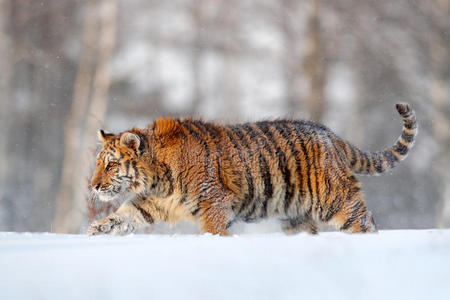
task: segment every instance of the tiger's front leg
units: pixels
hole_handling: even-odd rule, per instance
[[[97,220],[92,223],[87,231],[88,235],[99,235],[103,234],[118,235],[125,235],[134,232],[136,229],[150,225],[154,222],[153,217],[141,207],[143,200],[141,199],[132,199],[121,205],[117,211],[103,219]]]
[[[220,197],[220,196],[215,199],[209,199],[204,201],[200,203],[199,210],[199,221],[202,233],[207,233],[218,234],[222,236],[229,236],[228,226],[230,225],[230,221],[232,221],[232,212],[231,205],[235,197],[233,194],[229,193],[227,195]]]

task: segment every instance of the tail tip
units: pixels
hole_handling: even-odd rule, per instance
[[[409,104],[407,103],[399,103],[395,105],[398,112],[401,116],[406,117],[410,116],[412,112],[412,110]]]

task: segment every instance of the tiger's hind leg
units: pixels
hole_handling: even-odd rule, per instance
[[[307,232],[311,234],[317,234],[318,232],[317,225],[315,221],[310,217],[306,217],[305,216],[301,217],[293,218],[289,219],[281,220],[282,224],[282,229],[285,234],[290,235],[296,234],[302,232]]]
[[[360,190],[360,184],[353,174],[352,174],[342,180],[339,188],[333,192],[333,196],[322,216],[321,220],[330,225],[342,231],[353,233],[376,232],[377,228],[371,213],[367,209],[363,196]]]
[[[338,229],[345,232],[354,233],[377,232],[377,228],[371,213],[367,209],[362,196],[359,192],[351,198],[343,202],[341,207],[339,211],[331,218],[328,224],[332,225]]]

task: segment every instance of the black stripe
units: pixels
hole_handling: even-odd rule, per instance
[[[338,151],[339,155],[344,156],[344,161],[350,165],[351,168],[352,166],[352,162],[354,165],[355,161],[354,163],[355,158],[353,154],[351,145],[344,141],[339,137],[331,133],[335,139],[337,143],[337,153]],[[350,153],[347,152],[346,144],[349,148],[350,149]]]
[[[401,155],[406,155],[408,152],[408,147],[404,145],[399,142],[392,148]]]
[[[192,123],[200,130],[203,135],[206,135],[206,132],[204,128],[204,123],[202,121],[198,120],[191,120]]]
[[[401,138],[405,141],[409,143],[413,142],[414,140],[414,136],[413,134],[409,134],[405,132],[402,132]]]
[[[320,203],[320,218],[324,220],[324,209],[327,213],[328,212],[327,207],[327,201],[328,201],[330,197],[330,193],[332,184],[330,178],[329,172],[329,168],[325,165],[323,169],[324,174],[324,178],[325,192],[324,199],[323,203]],[[324,160],[326,161],[329,160],[330,153],[327,151],[325,151],[325,156]]]
[[[357,152],[356,150],[351,144],[347,143],[348,147],[349,146],[351,153],[351,157],[350,166],[353,167],[356,165],[357,161]]]
[[[416,129],[417,127],[417,125],[416,120],[406,120],[408,121],[404,121],[403,126],[408,129]]]
[[[347,155],[344,149],[344,153],[343,154],[341,150],[339,150],[339,146],[336,144],[335,139],[337,140],[336,136],[332,133],[327,131],[326,134],[325,132],[327,138],[331,143],[333,147],[334,150],[338,156],[342,158],[343,155],[345,157],[345,161],[347,161]]]
[[[327,222],[340,211],[341,208],[343,203],[342,198],[338,196],[336,196],[333,200],[330,207],[329,207],[326,215],[324,219],[322,220],[325,222]]]
[[[129,176],[129,170],[130,164],[129,160],[127,160],[124,162],[124,166],[126,171],[126,176]]]
[[[220,161],[218,159],[217,161],[217,173],[219,182],[223,188],[224,186],[225,190],[227,188],[224,183],[222,176],[221,171]]]
[[[262,135],[258,135],[259,139],[263,142],[264,146],[265,149],[269,152],[271,156],[274,156],[274,154],[272,150],[273,149],[269,147],[269,142],[275,150],[275,157],[278,153],[279,148],[280,149],[277,144],[275,139],[270,130],[270,126],[269,122],[265,121],[266,122],[259,122],[255,124],[257,128],[261,131]]]
[[[384,171],[383,166],[383,162],[382,158],[381,158],[379,153],[373,153],[372,155],[374,156],[376,160],[375,164],[375,168],[377,173],[382,173]]]
[[[169,166],[165,164],[163,164],[165,169],[166,169],[164,174],[163,177],[165,181],[166,179],[169,183],[169,189],[167,192],[167,193],[166,197],[172,195],[174,190],[174,180],[172,174],[172,172]]]
[[[404,103],[398,103],[397,105],[396,103],[396,108],[400,115],[404,117],[406,117],[412,114],[412,110],[410,106],[408,104]]]
[[[225,158],[223,154],[222,147],[221,142],[220,144],[221,136],[221,135],[219,131],[212,124],[208,123],[204,123],[202,124],[208,134],[210,138],[213,142],[215,146],[215,152],[218,153],[219,157],[223,158],[224,159]],[[222,177],[221,173],[221,169],[219,161],[219,159],[216,159],[217,175],[220,183],[225,189],[227,188],[224,183]]]
[[[188,197],[187,190],[187,185],[184,185],[182,193],[182,196],[180,200],[180,204],[184,204],[187,200],[187,195]]]
[[[297,122],[293,122],[292,125],[295,133],[298,139],[302,149],[303,155],[305,159],[306,165],[307,170],[305,171],[309,173],[310,168],[311,170],[311,165],[309,159],[308,154],[305,143],[305,139],[303,136],[302,128],[301,127],[301,123]],[[313,199],[311,179],[310,176],[307,176],[307,183],[309,191],[308,191],[310,195],[311,199],[311,204],[313,203]]]
[[[350,216],[340,229],[341,230],[345,230],[349,228],[355,221],[357,217],[360,212],[359,211],[363,206],[363,205],[362,201],[358,201],[354,207],[353,208],[351,216]]]
[[[276,151],[278,159],[278,167],[281,171],[285,185],[284,211],[287,213],[289,208],[291,205],[293,198],[295,185],[291,185],[291,173],[287,165],[288,160],[285,153],[278,145],[271,132],[270,133],[270,128],[267,128],[267,132],[269,133],[269,137],[273,142],[276,147]],[[290,141],[289,137],[288,137],[283,128],[279,128],[275,123],[272,123],[270,127],[274,128],[274,130],[278,132],[282,138],[284,138],[287,144],[290,144],[291,150],[291,155],[294,155],[294,146]]]
[[[361,218],[360,223],[361,227],[361,231],[364,232],[368,231],[367,230],[366,224],[367,220],[367,214],[364,214]]]
[[[191,124],[189,120],[186,120],[183,122],[183,126],[188,129],[188,130],[200,143],[204,148],[205,150],[205,161],[204,165],[205,171],[205,181],[206,185],[202,185],[198,198],[199,202],[202,202],[207,193],[208,186],[209,180],[210,182],[209,170],[208,166],[210,166],[210,150],[208,145],[206,142],[200,135],[192,126],[193,125],[195,126],[195,124]],[[196,126],[199,130],[200,130],[204,129],[197,126]],[[197,121],[192,121],[193,123]],[[198,121],[196,122],[200,124]]]
[[[253,127],[250,126],[255,136],[259,138],[259,139],[262,143],[264,149],[273,157],[274,155],[272,148],[269,145],[269,140],[271,143],[274,148],[276,144],[273,137],[270,132],[268,128],[268,122],[266,121],[264,122],[259,122],[255,124],[258,129],[262,132],[262,135],[255,132]],[[269,139],[267,141],[266,137],[267,138]]]
[[[242,217],[245,222],[251,222],[255,220],[257,218],[254,215],[256,208],[257,204],[257,200],[254,200],[250,203],[249,203],[248,207],[251,206],[250,210]]]
[[[135,177],[137,177],[139,173],[136,165],[136,161],[132,161],[132,167],[135,173]]]
[[[133,202],[131,202],[133,205],[140,213],[147,223],[152,224],[154,222],[152,216],[147,212],[139,206],[137,205]]]
[[[177,178],[177,187],[181,192],[180,204],[183,204],[186,200],[185,196],[184,191],[182,172],[179,172]],[[184,196],[184,200],[183,198]]]
[[[284,162],[286,161],[285,154],[279,147],[276,142],[269,128],[270,126],[269,122],[265,121],[266,122],[259,122],[255,124],[257,129],[263,134],[257,134],[259,140],[263,143],[264,147],[269,153],[271,158],[277,157],[278,161],[278,169],[283,172],[281,168]],[[269,177],[269,182],[271,191],[269,197],[266,192],[266,197],[263,202],[264,208],[266,208],[268,200],[273,197],[272,175],[268,164],[266,171],[268,171]],[[275,156],[271,147],[269,147],[269,142],[275,150]],[[252,127],[253,131],[255,129]]]
[[[367,157],[367,160],[366,171],[369,175],[370,174],[370,170],[372,166],[373,164],[374,166],[373,157],[372,153],[366,153]]]
[[[209,136],[209,137],[213,142],[216,148],[217,149],[215,150],[220,152],[221,148],[219,142],[220,138],[218,130],[213,126],[209,123],[205,123],[201,122],[203,123],[199,123],[199,125],[195,125],[200,129],[201,129],[205,136]]]
[[[235,134],[242,145],[246,150],[249,157],[250,161],[253,161],[253,157],[251,149],[242,132],[239,126],[233,125],[234,126],[230,126],[231,130]],[[238,212],[238,214],[239,214],[254,202],[254,192],[251,198],[249,194],[249,197],[245,199],[241,206]],[[251,184],[252,189],[250,190],[254,191],[253,180],[250,170],[245,160],[242,161],[244,161],[249,173],[246,175],[250,175],[252,186]]]
[[[265,181],[266,183],[266,181],[264,177],[264,169],[262,163],[262,159],[263,159],[260,147],[257,141],[256,140],[256,134],[248,124],[244,124],[243,123],[242,128],[248,137],[249,136],[252,141],[256,144],[256,150],[258,155],[259,167],[259,171],[260,175],[263,180],[264,188],[264,192],[266,189]],[[243,217],[245,221],[249,222],[255,219],[255,218],[254,214],[257,207],[259,207],[260,202],[264,202],[264,198],[261,199],[258,197],[254,199],[253,200],[247,207],[250,207],[250,209]],[[244,208],[243,206],[242,209]]]
[[[367,153],[360,150],[360,165],[359,172],[367,172],[367,168],[369,164],[368,163],[368,158]],[[364,163],[366,165],[366,169],[363,168],[364,166],[363,167]]]
[[[307,217],[311,218],[312,216],[312,201],[311,204],[309,207],[307,212],[305,213],[305,217]]]
[[[132,132],[139,138],[139,146],[137,150],[138,150],[139,154],[142,154],[144,151],[146,147],[146,137],[136,132]]]
[[[229,221],[226,225],[226,229],[228,229],[232,226],[233,222],[233,220]]]
[[[300,160],[301,155],[299,151],[296,149],[294,141],[293,142],[294,137],[292,136],[293,132],[293,129],[289,126],[291,122],[284,121],[286,122],[278,122],[275,124],[280,125],[280,129],[284,129],[284,133],[286,134],[287,140],[289,141],[288,143],[295,158],[296,166],[295,173],[296,175],[297,173],[299,186],[298,185],[299,195],[299,203],[301,199],[300,197],[305,197],[305,192],[302,188],[303,184],[303,178],[301,170],[301,158]],[[298,143],[302,144],[302,141],[298,139]]]
[[[320,155],[321,151],[320,146],[320,142],[318,136],[316,132],[310,132],[311,140],[311,146],[313,153],[313,159],[315,179],[316,191],[316,201],[315,205],[316,211],[317,213],[319,209],[321,209],[320,201],[320,197],[318,176],[320,165]],[[312,172],[312,170],[309,171]]]
[[[192,128],[189,120],[186,120],[182,122],[182,126],[189,131],[189,133],[195,137],[196,139],[201,140],[202,140],[201,136]]]
[[[393,168],[395,166],[395,162],[399,161],[398,160],[396,156],[389,150],[384,152],[383,153],[383,157],[388,164],[389,166],[389,168]]]
[[[202,124],[206,131],[213,140],[214,140],[216,144],[219,139],[220,141],[221,136],[220,132],[215,126],[210,123],[202,123]]]
[[[359,193],[361,189],[358,185],[353,185],[349,190],[347,194],[347,196],[346,196],[349,201],[355,196],[355,194]],[[351,176],[350,178],[352,178]],[[356,179],[355,180],[356,182]]]
[[[237,137],[240,141],[243,147],[246,149],[249,156],[250,160],[252,160],[252,154],[251,149],[242,132],[239,126],[233,125],[234,126],[230,126],[230,127],[234,134],[236,134]]]
[[[271,181],[271,176],[270,169],[268,165],[267,161],[260,148],[258,146],[258,157],[260,164],[260,172],[261,172],[264,183],[264,194],[266,198],[266,200],[271,198],[273,194],[273,187]],[[257,145],[260,146],[257,139],[256,138],[256,134],[254,130],[251,126],[245,124],[244,123],[243,128]]]
[[[200,210],[201,207],[197,204],[196,208],[192,211],[191,212],[192,215],[195,216],[197,215]]]
[[[254,187],[253,178],[251,174],[250,169],[247,162],[243,156],[241,148],[235,139],[233,135],[229,130],[229,128],[225,127],[225,131],[227,134],[231,142],[238,153],[238,155],[245,168],[245,177],[247,182],[248,190],[245,196],[244,195],[244,200],[242,204],[242,206],[246,206],[253,199],[254,195]],[[251,156],[251,152],[250,154],[249,152],[249,157]],[[246,151],[250,152],[249,149]]]
[[[272,125],[276,130],[287,142],[291,147],[291,149],[293,149],[292,146],[294,146],[293,138],[292,133],[293,133],[291,128],[288,125],[288,121],[277,121],[272,123]]]

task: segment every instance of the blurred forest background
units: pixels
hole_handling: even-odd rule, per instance
[[[110,131],[123,131],[133,126],[144,127],[159,116],[193,116],[229,122],[279,118],[304,118],[322,122],[364,150],[377,150],[392,145],[401,132],[401,119],[395,111],[394,104],[403,101],[411,103],[416,111],[420,124],[416,146],[405,161],[390,173],[377,177],[361,177],[368,205],[381,229],[450,227],[450,0],[229,0],[225,1],[199,0],[158,1],[154,0],[0,0],[0,230],[17,231],[84,232],[88,221],[87,186],[93,162],[92,152],[97,148],[96,132],[100,127]]]

